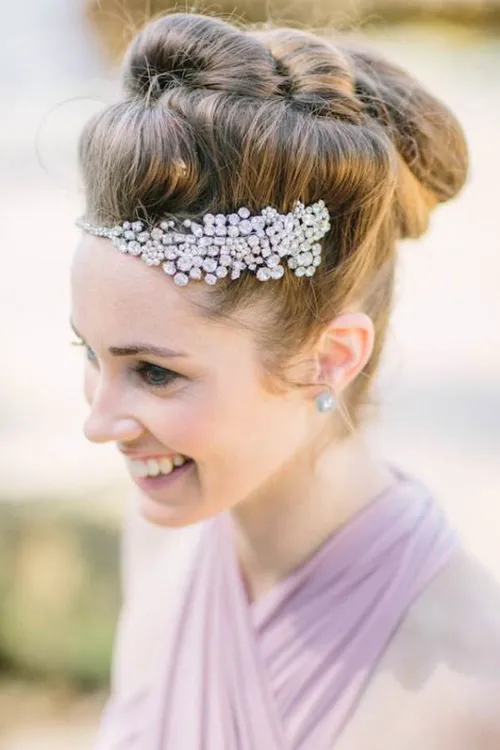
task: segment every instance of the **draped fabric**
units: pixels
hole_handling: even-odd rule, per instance
[[[397,480],[338,531],[306,562],[254,603],[249,605],[234,546],[230,515],[223,513],[208,523],[199,542],[183,600],[177,612],[172,636],[165,645],[159,679],[150,695],[138,696],[135,708],[130,704],[118,743],[98,746],[102,750],[330,750],[353,714],[388,643],[412,602],[457,549],[458,541],[426,487],[415,478],[391,466]]]

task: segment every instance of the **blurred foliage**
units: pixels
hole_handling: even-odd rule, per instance
[[[302,27],[352,29],[364,30],[379,25],[411,22],[422,23],[445,23],[479,27],[486,32],[497,32],[500,27],[500,0],[216,0],[195,0],[191,3],[176,2],[172,0],[87,0],[85,7],[85,16],[111,58],[115,60],[120,59],[128,43],[137,30],[150,18],[167,11],[197,11],[219,16],[237,22],[259,23],[266,22]]]
[[[0,502],[0,670],[4,673],[12,673],[58,681],[67,681],[85,689],[107,684],[111,651],[120,601],[119,560],[119,527],[111,521],[79,511],[79,502],[36,499],[24,502]]]

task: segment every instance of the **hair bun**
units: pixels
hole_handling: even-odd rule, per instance
[[[388,59],[368,45],[357,46],[347,41],[342,46],[350,55],[355,69],[356,91],[368,114],[385,128],[409,171],[428,193],[428,199],[432,193],[436,202],[444,202],[454,197],[464,185],[468,171],[468,153],[463,130],[457,118],[445,104],[437,98],[412,75],[397,63]]]
[[[125,55],[122,77],[125,89],[130,94],[161,96],[163,92],[180,86],[195,89],[209,89],[254,96],[269,93],[269,82],[248,75],[248,64],[258,67],[260,61],[269,67],[269,60],[265,49],[254,39],[244,34],[234,27],[216,18],[185,13],[177,13],[161,17],[150,23],[134,38]]]
[[[297,108],[318,117],[327,117],[357,123],[362,121],[363,105],[357,97],[355,91],[354,70],[349,57],[340,49],[330,42],[306,31],[288,28],[278,28],[249,33],[261,41],[269,50],[274,61],[276,75],[279,82],[277,88]]]

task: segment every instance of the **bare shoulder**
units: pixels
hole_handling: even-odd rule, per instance
[[[418,663],[414,664],[413,677],[420,680],[439,663],[446,665],[455,673],[482,683],[500,682],[500,582],[480,563],[466,552],[461,549],[434,579],[410,610],[401,630],[402,636],[412,639],[422,650]]]
[[[395,676],[403,689],[418,698],[422,705],[424,715],[429,711],[431,716],[434,705],[439,705],[441,721],[447,722],[460,737],[456,747],[468,746],[480,750],[500,749],[500,583],[487,569],[465,551],[460,551],[434,579],[408,613],[387,656]]]

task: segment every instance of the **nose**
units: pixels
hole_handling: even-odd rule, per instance
[[[110,384],[107,388],[102,382],[93,390],[91,398],[87,399],[90,406],[90,412],[84,423],[83,430],[85,437],[90,441],[95,443],[116,442],[129,442],[138,438],[142,433],[144,429],[140,422],[121,408],[119,395]]]

